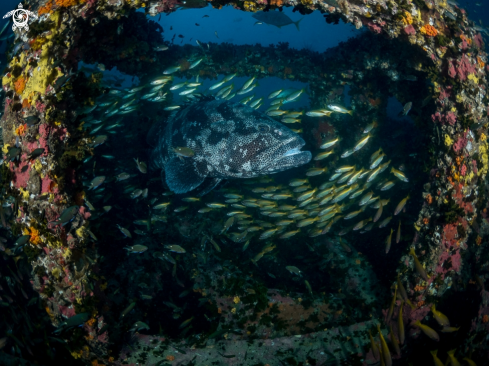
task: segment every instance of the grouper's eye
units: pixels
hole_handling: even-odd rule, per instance
[[[269,126],[262,124],[261,124],[257,126],[258,131],[261,132],[268,132],[269,130]]]

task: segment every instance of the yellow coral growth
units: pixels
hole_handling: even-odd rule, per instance
[[[26,188],[25,190],[21,187],[20,189],[19,187],[19,191],[21,195],[23,200],[26,201],[30,200],[29,199],[30,194],[28,190]]]
[[[233,301],[236,305],[237,304],[240,302],[240,298],[237,296],[236,295],[233,299]]]
[[[38,160],[36,160],[32,167],[35,169],[38,174],[41,174],[42,169],[42,165],[40,161]],[[42,176],[41,178],[43,178]]]
[[[80,351],[75,351],[71,352],[71,354],[75,360],[76,359],[81,358],[83,353],[82,350],[78,350]]]
[[[467,76],[468,80],[470,80],[474,82],[476,84],[478,84],[478,80],[479,81],[477,77],[476,78],[475,74],[472,73]]]
[[[472,171],[464,177],[464,181],[467,183],[468,183],[472,181],[474,177],[474,173]]]
[[[253,2],[249,1],[245,1],[244,4],[244,8],[246,11],[250,11],[252,12],[256,11],[256,4]]]
[[[62,242],[60,241],[50,241],[52,242],[48,242],[47,244],[49,248],[58,248],[62,247]]]
[[[14,87],[17,94],[22,94],[25,88],[27,80],[22,76],[20,76],[14,83]]]
[[[480,137],[480,141],[485,142],[487,138],[487,136],[483,133],[481,133]]]
[[[51,273],[55,278],[59,278],[61,274],[61,270],[57,268],[54,268]]]
[[[65,252],[62,254],[65,259],[68,259],[72,254],[71,250],[69,248],[65,248]]]
[[[427,24],[422,27],[421,26],[420,32],[425,35],[435,37],[438,33],[438,32],[435,27],[432,26],[428,24]]]
[[[31,95],[37,97],[32,97],[31,104],[34,105],[39,94],[41,95],[45,94],[46,88],[53,80],[63,75],[59,69],[53,67],[52,50],[54,46],[52,39],[57,35],[59,30],[57,26],[60,16],[59,12],[50,13],[50,18],[53,22],[54,26],[51,29],[51,33],[45,36],[47,42],[41,46],[41,54],[38,62],[38,66],[32,70],[32,74],[25,85],[25,89],[22,95],[24,99],[29,97]],[[4,85],[11,83],[11,80],[5,77],[2,80]],[[21,61],[24,54],[23,52],[21,55]],[[15,66],[12,63],[11,61],[11,66]]]
[[[37,38],[31,42],[30,43],[31,49],[36,51],[41,49],[41,48],[47,41],[47,39],[43,37],[39,37]]]
[[[448,134],[445,134],[445,144],[447,147],[451,147],[453,145],[453,141]]]
[[[404,14],[403,18],[402,16],[402,21],[404,25],[411,25],[413,23],[413,19],[411,14],[407,11],[405,11]]]
[[[485,141],[479,145],[479,151],[481,162],[482,160],[483,165],[482,169],[480,169],[481,174],[479,175],[483,177],[487,173],[488,169],[488,165],[489,159],[487,152],[487,144]]]
[[[81,227],[75,230],[76,234],[79,238],[83,238],[87,235],[85,227],[81,226]]]

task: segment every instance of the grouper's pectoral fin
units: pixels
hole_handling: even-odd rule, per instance
[[[216,186],[223,180],[219,178],[206,178],[204,182],[199,187],[198,191],[197,196],[201,197],[208,193],[216,187]]]
[[[165,164],[165,174],[166,182],[172,192],[179,194],[188,192],[196,188],[205,180],[206,176],[201,173],[194,164],[194,160],[190,158],[185,158],[181,161],[178,157],[174,157]]]

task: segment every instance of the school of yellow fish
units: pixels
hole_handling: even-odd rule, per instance
[[[229,218],[225,222],[222,232],[235,242],[244,244],[256,235],[261,241],[273,237],[288,239],[303,231],[311,238],[328,233],[334,224],[343,219],[352,224],[341,228],[337,234],[341,236],[351,231],[367,232],[373,229],[386,227],[394,216],[401,212],[409,199],[409,195],[400,201],[394,209],[389,208],[390,199],[382,198],[382,193],[392,188],[396,183],[409,181],[403,171],[390,167],[391,160],[384,162],[387,156],[380,148],[371,155],[369,165],[362,167],[347,165],[340,166],[327,176],[328,168],[311,167],[304,178],[292,179],[287,186],[281,185],[265,185],[274,181],[268,177],[241,181],[249,190],[248,194],[243,194],[243,190],[236,192],[230,191],[224,194],[223,200],[219,202],[205,202],[205,206],[197,211],[203,214],[211,211],[222,210]],[[165,70],[163,77],[159,77],[149,83],[155,89],[140,96],[139,100],[164,101],[167,94],[185,88],[179,95],[189,100],[199,95],[196,90],[201,84],[197,78],[194,83],[187,81],[174,84],[170,74],[176,71],[176,67]],[[280,109],[284,104],[298,100],[305,90],[279,89],[269,94],[270,107],[264,111],[268,116],[280,118],[283,123],[299,123],[304,111],[289,111]],[[109,94],[110,101],[105,101],[99,106],[108,108],[109,115],[131,112],[137,109],[138,94],[143,91],[144,87],[131,87],[124,91],[114,89]],[[238,95],[247,94],[258,86],[253,76],[234,93],[234,84],[222,87],[237,75],[231,73],[209,88],[209,92],[219,88],[215,95],[218,98],[230,99]],[[314,157],[314,161],[321,162],[333,157],[341,139],[337,137],[320,144],[321,151]],[[372,122],[363,130],[364,136],[351,148],[341,153],[341,158],[346,158],[362,149],[371,139],[376,123]],[[333,113],[353,114],[351,110],[336,104],[329,104],[327,109],[317,109],[306,112],[306,116],[315,117],[329,116]],[[240,100],[240,103],[247,104],[258,110],[262,105],[264,97],[253,100],[253,95]],[[176,147],[182,157],[192,156],[193,152],[188,147]],[[386,240],[386,253],[390,251],[393,229]],[[201,198],[187,197],[182,200],[189,203],[201,202]],[[401,222],[399,221],[395,241],[399,243],[401,236]],[[171,209],[176,213],[185,211],[189,206],[182,206]],[[355,221],[355,217],[365,212],[368,218]],[[121,100],[131,98],[130,105],[119,105]],[[179,104],[163,108],[169,111],[180,108]],[[156,209],[167,208],[169,204],[162,203],[155,206]],[[202,60],[193,61],[191,68],[196,67]],[[301,134],[302,129],[292,130]],[[92,125],[94,121],[88,121],[87,125]],[[102,125],[91,132],[97,132]],[[389,168],[388,174],[381,174]],[[105,127],[110,130],[112,126]]]

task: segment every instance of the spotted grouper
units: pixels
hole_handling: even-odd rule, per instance
[[[222,179],[241,178],[251,178],[283,171],[308,163],[311,159],[311,152],[300,150],[306,144],[301,137],[282,124],[248,106],[224,100],[209,99],[196,102],[173,113],[166,123],[154,124],[147,139],[154,147],[151,158],[151,167],[163,169],[165,182],[174,193],[181,194],[191,191],[198,187],[201,195],[205,194],[214,188]],[[181,150],[193,153],[180,154]]]

